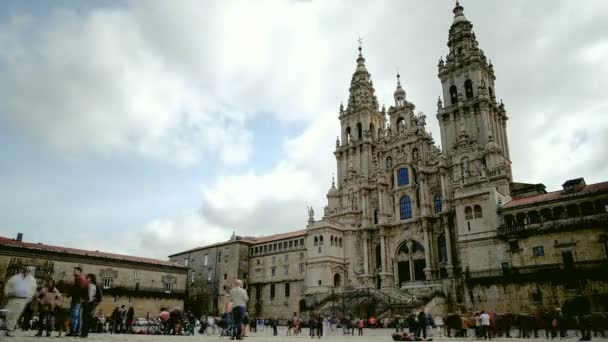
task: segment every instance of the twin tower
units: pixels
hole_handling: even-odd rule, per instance
[[[339,115],[341,133],[336,142],[337,179],[328,191],[323,220],[309,225],[309,234],[324,227],[338,230],[350,247],[337,260],[321,253],[310,260],[327,266],[348,268],[352,285],[400,288],[409,281],[441,279],[452,276],[454,268],[479,267],[478,255],[492,252],[492,241],[499,219],[495,208],[510,200],[509,187],[512,177],[506,128],[508,117],[503,103],[496,100],[494,67],[479,47],[472,24],[464,15],[462,6],[456,3],[448,40],[449,53],[438,61],[438,74],[442,87],[442,94],[437,101],[437,117],[441,132],[441,150],[426,129],[426,115],[414,113],[415,105],[409,101],[398,77],[393,106],[380,108],[373,84],[360,48],[356,69],[352,77],[346,107],[340,104]],[[474,239],[477,251],[468,247]]]

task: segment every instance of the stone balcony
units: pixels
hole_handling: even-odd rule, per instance
[[[465,278],[468,283],[496,283],[519,282],[549,281],[564,282],[582,279],[608,279],[608,259],[600,259],[575,262],[571,265],[567,265],[560,263],[515,267],[491,269],[483,270],[479,271],[465,272]]]
[[[580,229],[591,228],[596,228],[604,226],[608,223],[608,213],[568,218],[563,218],[555,220],[535,223],[521,224],[516,224],[508,225],[504,224],[498,227],[498,236],[502,238],[515,237],[523,237],[562,230]]]

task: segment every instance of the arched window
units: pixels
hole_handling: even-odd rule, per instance
[[[315,235],[314,240],[314,246],[318,246],[318,239]]]
[[[408,195],[404,195],[406,196],[401,197],[399,202],[400,206],[400,219],[407,219],[412,218],[412,210],[410,197]]]
[[[399,131],[405,128],[405,119],[403,117],[399,117],[396,122],[397,131]]]
[[[374,224],[378,224],[379,222],[379,209],[375,209],[374,212],[373,221],[374,219]]]
[[[447,247],[446,240],[444,235],[438,236],[437,243],[439,255],[439,261],[442,262],[447,262]]]
[[[451,104],[457,104],[458,100],[458,96],[457,89],[456,85],[452,85],[450,88],[450,94]]]
[[[374,127],[373,123],[370,123],[369,127],[369,131],[372,136],[373,136],[374,132]]]
[[[409,172],[407,168],[400,168],[397,172],[397,182],[398,186],[402,186],[410,184],[409,183]]]
[[[465,94],[467,99],[469,99],[473,97],[473,84],[471,80],[469,79],[467,79],[464,84],[465,88]]]
[[[319,246],[322,246],[323,244],[323,238],[322,234],[319,238]]]
[[[434,198],[434,204],[435,212],[438,213],[442,212],[442,196],[440,195],[435,195]]]
[[[358,135],[358,139],[362,139],[362,127],[361,123],[357,123],[357,129]]]
[[[334,244],[334,237],[332,236],[330,236],[330,245],[333,246]]]
[[[475,218],[482,218],[482,210],[481,206],[477,205],[475,205],[474,208],[474,214]]]
[[[469,220],[473,219],[473,212],[471,207],[466,207],[464,212],[465,214],[465,220]]]
[[[347,143],[348,143],[352,142],[351,129],[352,128],[348,127],[346,129],[346,139]]]
[[[386,158],[386,170],[391,170],[393,166],[392,158],[390,156]]]
[[[468,158],[464,157],[461,161],[461,171],[462,177],[467,177],[469,172],[469,162]]]
[[[341,285],[341,278],[340,274],[336,273],[334,276],[334,287],[340,287]]]

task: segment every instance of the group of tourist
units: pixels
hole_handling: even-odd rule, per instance
[[[37,301],[39,310],[38,315],[38,332],[35,336],[50,336],[55,324],[58,328],[59,336],[77,336],[86,338],[94,323],[94,310],[101,300],[101,289],[97,287],[95,274],[84,274],[82,268],[78,267],[73,269],[74,283],[69,294],[71,301],[68,312],[63,306],[59,305],[64,298],[57,288],[54,279],[49,279],[45,285],[38,292],[36,282],[31,268],[27,267],[8,279],[4,289],[4,295],[7,299],[7,303],[4,309],[7,313],[4,324],[7,336],[14,336],[14,332],[21,317],[23,321],[22,328],[30,329],[30,322],[33,313],[29,306],[33,301]]]

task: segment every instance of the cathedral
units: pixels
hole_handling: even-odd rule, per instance
[[[415,114],[415,105],[407,99],[406,91],[401,86],[398,74],[393,105],[387,109],[379,107],[375,91],[360,48],[355,72],[352,77],[347,106],[340,106],[341,135],[336,142],[337,181],[329,188],[323,220],[309,223],[308,235],[325,232],[334,238],[344,239],[344,247],[337,253],[319,247],[313,238],[313,248],[308,250],[309,266],[306,287],[314,288],[316,280],[343,268],[349,285],[384,288],[400,288],[410,282],[441,287],[439,279],[453,277],[454,273],[463,267],[486,269],[499,261],[492,231],[498,226],[499,219],[497,211],[499,204],[509,202],[509,184],[512,180],[506,129],[507,115],[504,104],[497,102],[493,89],[495,78],[493,67],[478,44],[472,25],[465,17],[462,6],[456,5],[448,40],[449,53],[438,64],[438,74],[442,88],[442,95],[437,102],[437,117],[441,131],[441,150],[427,131],[425,114]]]
[[[327,194],[327,204],[319,221],[310,208],[307,227],[299,231],[262,238],[233,236],[230,241],[170,255],[171,261],[192,266],[195,274],[207,279],[207,292],[214,294],[210,309],[215,306],[231,278],[244,278],[251,297],[250,310],[255,315],[288,315],[309,310],[322,310],[340,300],[344,303],[349,294],[372,296],[378,301],[412,307],[425,305],[440,296],[445,304],[444,311],[493,309],[499,311],[529,311],[577,302],[604,308],[608,307],[608,182],[588,185],[581,178],[565,182],[563,190],[547,192],[543,185],[513,182],[507,130],[508,115],[504,104],[496,100],[494,67],[479,45],[471,22],[465,17],[463,7],[457,2],[448,37],[448,53],[437,65],[442,92],[437,101],[436,118],[440,125],[441,143],[439,147],[426,129],[426,116],[416,111],[397,75],[394,103],[388,108],[380,107],[361,47],[349,88],[348,102],[339,106],[340,131],[335,144],[336,175]],[[214,276],[222,263],[233,265],[220,272],[224,278]],[[195,270],[194,261],[205,258],[205,265]],[[211,252],[217,265],[212,265],[207,261]]]

